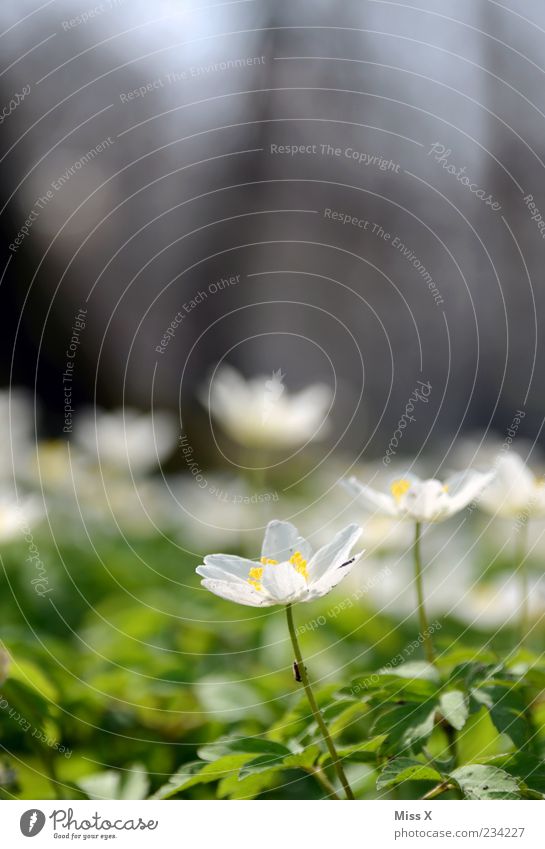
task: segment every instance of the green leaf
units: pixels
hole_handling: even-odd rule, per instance
[[[262,737],[253,737],[251,738],[223,738],[210,744],[201,747],[197,753],[202,760],[209,761],[214,761],[221,757],[230,754],[238,754],[245,753],[259,755],[268,755],[272,757],[281,757],[291,754],[290,749],[280,743],[266,739]]]
[[[451,773],[450,777],[456,782],[466,799],[474,800],[513,799],[521,798],[521,792],[517,780],[505,771],[496,767],[482,764],[472,764],[460,768]]]
[[[409,703],[393,707],[380,716],[372,729],[374,734],[387,734],[385,745],[386,750],[398,754],[406,750],[419,751],[434,729],[434,718],[437,707],[437,703],[433,700],[419,704]]]
[[[524,713],[525,705],[521,694],[512,681],[500,681],[496,680],[472,690],[471,695],[476,704],[483,705],[488,709],[491,720],[498,732],[507,734],[516,746],[523,747],[529,738],[529,724]]]
[[[267,772],[255,773],[240,779],[236,774],[232,774],[222,779],[218,785],[217,796],[220,799],[228,798],[241,800],[254,798],[264,791],[274,787],[278,781],[278,776],[279,770],[270,770]]]
[[[439,682],[439,673],[434,665],[423,661],[416,661],[403,664],[389,671],[393,675],[405,678],[427,680],[433,682]]]
[[[439,699],[439,707],[444,717],[455,729],[460,730],[465,726],[469,713],[469,708],[466,696],[461,690],[452,690],[442,693]]]
[[[241,769],[239,773],[239,779],[246,777],[248,775],[263,772],[267,772],[272,769],[277,770],[282,767],[283,762],[283,758],[277,756],[265,755],[261,755],[247,762]]]
[[[286,768],[299,768],[307,770],[314,766],[314,765],[321,754],[321,747],[315,744],[310,746],[309,746],[302,751],[285,757],[283,760],[283,766]]]
[[[314,764],[321,753],[320,746],[313,744],[300,752],[286,755],[282,757],[267,755],[261,755],[246,763],[239,773],[239,779],[243,779],[247,775],[281,769],[298,769],[309,770]]]
[[[193,762],[184,766],[180,771],[171,777],[168,783],[161,788],[152,798],[165,799],[174,798],[177,794],[194,786],[221,780],[231,773],[238,774],[239,770],[251,756],[250,754],[225,755],[214,762]]]
[[[527,787],[541,794],[545,794],[545,764],[544,759],[524,753],[518,752],[514,753],[496,755],[487,759],[487,764],[499,767],[514,777],[523,781]]]
[[[364,763],[375,763],[377,759],[377,754],[386,738],[384,734],[375,737],[363,743],[356,744],[351,746],[337,749],[339,757],[342,761],[348,761]],[[320,763],[325,766],[331,764],[331,756],[327,753],[320,758]]]
[[[396,758],[388,763],[378,778],[376,786],[378,790],[396,786],[404,781],[415,780],[431,781],[438,782],[442,780],[442,775],[434,768],[424,763],[408,758]]]
[[[369,703],[359,701],[351,703],[333,719],[326,719],[326,723],[332,736],[335,736],[340,733],[346,728],[352,726],[356,720],[363,716],[370,711]]]
[[[343,695],[353,695],[362,698],[379,698],[385,700],[403,699],[418,702],[431,698],[437,693],[438,685],[435,681],[422,677],[409,678],[399,674],[372,673],[352,680],[350,687],[338,691]]]

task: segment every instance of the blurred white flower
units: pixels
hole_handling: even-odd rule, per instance
[[[201,401],[230,437],[244,445],[268,447],[281,447],[301,445],[307,441],[321,438],[327,434],[326,417],[332,401],[332,391],[324,384],[315,384],[295,393],[288,393],[282,382],[284,375],[280,372],[274,372],[272,377],[260,376],[247,380],[238,372],[229,366],[219,367],[207,390],[200,393]]]
[[[516,627],[519,623],[520,612],[525,603],[524,596],[517,574],[510,573],[498,575],[491,581],[474,585],[468,593],[463,604],[457,610],[458,618],[472,627],[477,627],[487,630],[491,628]],[[529,582],[528,597],[529,619],[534,622],[542,618],[545,613],[545,600],[543,592],[543,581],[539,578],[534,578]]]
[[[196,569],[197,573],[203,577],[202,586],[221,597],[245,605],[257,607],[310,601],[325,595],[350,573],[362,553],[350,558],[351,550],[361,534],[361,528],[356,525],[350,525],[334,537],[331,542],[313,554],[309,544],[292,524],[275,520],[268,524],[265,534],[260,562],[231,555],[219,554],[205,556],[203,564]]]
[[[482,493],[483,489],[493,480],[494,472],[483,473],[472,470],[468,470],[452,476],[443,483],[436,479],[422,480],[411,474],[392,482],[389,493],[381,492],[361,483],[354,476],[341,483],[369,510],[374,510],[385,516],[410,519],[415,522],[438,522],[446,519],[462,510]]]
[[[479,506],[488,512],[506,518],[518,518],[523,514],[527,518],[538,516],[545,516],[545,477],[537,478],[520,457],[514,453],[506,453],[497,456],[495,464],[496,473],[492,482],[483,492],[478,502]]]
[[[26,496],[19,499],[11,489],[1,489],[0,494],[0,543],[7,542],[30,531],[31,527],[37,523],[43,516],[43,509],[38,500],[33,496]]]
[[[88,456],[93,457],[100,465],[114,470],[136,474],[148,472],[157,466],[171,454],[175,446],[178,433],[175,417],[169,413],[161,411],[150,413],[145,413],[128,408],[124,408],[111,412],[92,409],[78,413],[74,423],[74,434],[75,444]]]
[[[31,397],[23,389],[0,390],[0,439],[2,446],[2,452],[0,452],[0,479],[7,479],[17,477],[28,453],[31,449],[35,430],[33,408]]]

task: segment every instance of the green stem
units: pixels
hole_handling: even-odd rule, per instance
[[[333,785],[322,770],[318,767],[309,767],[309,772],[327,793],[328,797],[339,800],[339,797]]]
[[[416,521],[415,530],[415,538],[413,547],[415,571],[415,580],[417,595],[420,630],[424,641],[424,648],[427,661],[431,664],[435,664],[435,655],[425,609],[420,545],[421,539],[421,523]]]
[[[287,623],[299,674],[302,683],[313,715],[319,728],[332,760],[332,764],[343,788],[347,799],[354,800],[354,795],[348,781],[334,744],[319,708],[314,695],[304,663],[295,628],[293,619],[292,604],[286,605]]]
[[[446,781],[439,784],[423,796],[421,800],[426,800],[435,798],[445,792],[449,790],[454,789],[454,785]]]
[[[520,615],[520,644],[522,648],[526,641],[529,629],[529,597],[528,574],[526,558],[527,542],[527,531],[528,525],[526,520],[522,525],[519,530],[515,556],[516,558],[516,570],[520,576],[521,591],[522,595]]]

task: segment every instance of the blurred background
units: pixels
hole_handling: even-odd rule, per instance
[[[365,521],[367,559],[349,593],[356,593],[348,613],[332,616],[328,599],[312,613],[327,618],[327,628],[306,629],[307,650],[320,668],[319,681],[388,662],[416,632],[405,558],[412,537],[406,526],[363,515],[337,482],[352,472],[379,485],[410,468],[441,477],[453,469],[490,466],[498,449],[515,450],[538,471],[542,468],[545,362],[543,343],[545,216],[544,80],[545,7],[536,0],[342,0],[209,0],[4,0],[0,8],[0,437],[0,537],[4,586],[2,639],[11,658],[6,694],[54,742],[68,747],[63,759],[49,742],[35,752],[31,738],[8,720],[3,726],[0,792],[35,798],[55,792],[120,795],[111,775],[92,790],[82,778],[108,769],[146,773],[135,794],[155,789],[201,745],[228,731],[255,735],[280,720],[291,691],[290,652],[276,613],[234,608],[202,591],[193,570],[207,552],[225,550],[254,555],[269,518],[291,519],[318,546],[349,520]],[[450,525],[430,530],[425,539],[430,612],[445,622],[438,645],[485,644],[497,652],[513,645],[520,594],[512,575],[513,526],[475,512]],[[545,603],[542,580],[544,521],[529,528],[531,613],[537,645]],[[497,752],[500,745],[489,722],[477,716],[466,745]],[[299,779],[285,796],[315,792]]]
[[[431,4],[382,2],[261,2],[206,3],[164,0],[154,4],[108,0],[95,6],[59,0],[47,4],[5,2],[1,11],[3,67],[0,79],[2,104],[19,103],[3,120],[0,178],[2,197],[2,379],[37,388],[49,432],[57,435],[63,428],[61,376],[75,315],[86,308],[88,321],[79,345],[73,391],[74,404],[161,406],[196,417],[195,394],[208,368],[224,357],[249,375],[281,368],[291,389],[315,380],[341,386],[333,411],[336,430],[351,447],[380,453],[417,376],[433,382],[434,398],[405,441],[411,451],[424,440],[478,427],[505,429],[520,406],[526,408],[525,431],[534,439],[542,422],[543,352],[536,342],[542,311],[541,260],[544,241],[523,198],[532,193],[537,209],[544,208],[542,130],[544,102],[541,52],[545,12],[539,3],[439,2]],[[240,274],[240,282],[197,305],[161,356],[154,350],[183,304],[218,279]],[[9,247],[46,191],[52,193],[14,253]],[[325,217],[326,208],[371,222],[367,230]],[[272,153],[274,145],[305,146],[303,153]],[[473,191],[445,166],[467,174]],[[372,223],[391,235],[384,241]],[[321,153],[327,144],[340,155]]]

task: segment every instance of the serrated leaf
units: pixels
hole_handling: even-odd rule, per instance
[[[496,767],[482,764],[473,764],[459,768],[449,775],[457,784],[466,799],[476,800],[509,799],[516,799],[521,797],[521,792],[517,780],[505,771]]]
[[[511,775],[523,781],[527,787],[541,794],[545,794],[545,763],[543,759],[529,754],[517,752],[505,754],[497,755],[487,759],[487,764],[496,766],[502,769]]]
[[[439,699],[439,707],[444,717],[454,729],[460,730],[465,726],[469,713],[469,708],[466,695],[461,690],[453,690],[442,693]]]
[[[418,780],[439,782],[443,779],[442,775],[434,768],[424,763],[408,758],[396,758],[388,763],[378,778],[376,785],[378,790],[396,786],[406,781],[412,780],[419,781]]]

